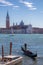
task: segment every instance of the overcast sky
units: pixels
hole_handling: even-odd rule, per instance
[[[32,24],[33,27],[41,27],[42,29],[43,25],[43,0],[0,0],[0,27],[5,27],[6,21],[7,10],[9,13],[10,21],[10,25],[13,25],[13,21],[16,25],[16,23],[19,24],[21,20],[23,20],[25,24],[25,25],[29,24],[27,25]]]

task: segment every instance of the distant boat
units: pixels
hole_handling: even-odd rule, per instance
[[[24,53],[24,55],[31,57],[32,59],[36,59],[34,58],[37,57],[37,53],[35,54],[28,50],[25,50],[22,46],[21,49]]]

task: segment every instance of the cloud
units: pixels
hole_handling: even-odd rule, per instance
[[[13,6],[15,9],[15,7],[18,8],[20,6]]]
[[[33,3],[25,1],[26,0],[20,0],[20,3],[23,3],[27,8],[28,6],[29,10],[36,10],[37,9],[34,5],[33,7]]]
[[[5,0],[0,0],[0,4],[1,3],[4,5],[0,5],[1,6],[11,6],[16,8],[20,6],[17,6],[10,2]]]
[[[5,0],[0,0],[0,3],[2,3],[6,5],[12,6],[13,4],[12,3]]]

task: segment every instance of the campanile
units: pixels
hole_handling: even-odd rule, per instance
[[[10,26],[9,15],[7,11],[6,22],[6,28],[9,28]]]

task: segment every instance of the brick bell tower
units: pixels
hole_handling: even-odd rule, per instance
[[[10,26],[9,15],[7,10],[6,22],[6,28],[9,28]]]

